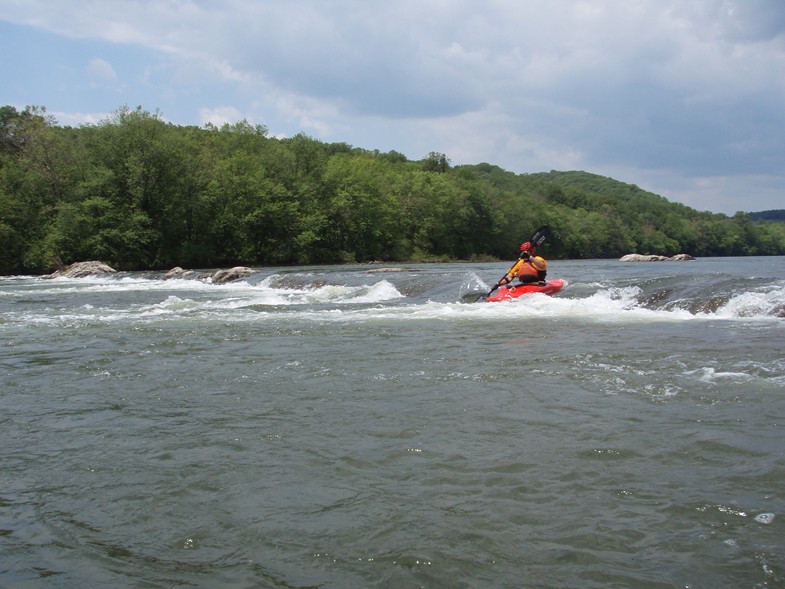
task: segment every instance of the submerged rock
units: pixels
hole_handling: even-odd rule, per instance
[[[626,262],[631,262],[666,261],[683,261],[692,260],[696,259],[688,254],[683,253],[670,257],[660,255],[644,254],[629,254],[622,257],[619,261]]]
[[[176,266],[168,271],[164,277],[165,280],[174,279],[179,279],[193,277],[199,280],[219,284],[229,282],[246,278],[256,273],[254,269],[240,266],[227,269],[218,270],[213,273],[205,273],[197,274],[192,270],[186,270],[179,266]]]
[[[212,276],[212,282],[218,284],[229,282],[246,278],[256,273],[255,269],[239,266],[229,269],[216,271]]]
[[[168,279],[179,278],[184,278],[193,275],[193,271],[189,270],[185,270],[178,266],[173,268],[166,274],[164,278],[168,280]]]
[[[635,262],[650,261],[664,261],[668,259],[667,257],[659,255],[643,254],[628,254],[619,259],[620,261],[627,262],[631,261]]]
[[[407,270],[399,267],[383,267],[381,268],[375,268],[367,270],[367,273],[376,273],[397,272],[403,272]]]
[[[56,277],[79,278],[96,275],[100,275],[116,273],[116,270],[105,264],[99,261],[86,261],[82,262],[77,262],[54,272],[51,277]]]

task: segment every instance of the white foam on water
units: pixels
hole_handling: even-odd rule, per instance
[[[192,311],[199,308],[200,304],[193,300],[189,299],[184,299],[175,295],[171,295],[162,302],[142,308],[138,315],[143,316],[158,316],[168,314],[177,314]]]
[[[304,318],[334,321],[458,319],[502,319],[508,321],[532,318],[560,318],[589,323],[631,323],[753,319],[781,321],[785,313],[785,290],[781,284],[735,295],[714,312],[694,313],[681,308],[649,309],[640,302],[644,294],[639,286],[602,287],[586,296],[570,296],[569,287],[556,295],[530,294],[515,300],[493,303],[483,301],[474,303],[425,301],[407,297],[392,283],[386,279],[354,285],[328,284],[316,286],[281,286],[283,274],[273,274],[254,284],[245,281],[217,284],[193,278],[162,279],[139,276],[38,279],[31,281],[29,287],[12,291],[18,298],[75,294],[133,293],[142,291],[167,293],[165,300],[140,307],[130,306],[121,310],[106,308],[94,301],[80,309],[69,310],[64,315],[36,310],[26,317],[23,310],[16,319],[33,323],[86,321],[111,321],[131,317],[143,318],[201,314],[220,317],[225,321],[263,319],[267,307],[280,309],[290,307],[291,313],[303,313]],[[459,289],[483,290],[485,284],[473,275],[467,284],[459,285]],[[704,374],[703,378],[709,380],[734,376],[718,374]],[[253,306],[255,317],[242,312]],[[114,303],[107,298],[107,307]]]
[[[771,524],[775,519],[775,514],[771,513],[761,513],[754,518],[755,521],[762,524],[767,525]]]
[[[39,295],[58,295],[86,293],[135,292],[146,291],[191,291],[195,292],[224,291],[247,290],[255,287],[244,281],[239,281],[223,284],[214,284],[210,282],[196,279],[154,279],[143,277],[100,277],[93,276],[82,278],[68,278],[60,277],[49,279],[35,279],[26,289],[20,289],[10,293],[2,291],[0,293],[10,296],[19,297],[32,294]]]
[[[726,303],[717,309],[716,313],[717,317],[732,318],[760,318],[785,317],[785,288],[779,287],[773,287],[763,290],[745,292],[734,296]]]
[[[568,296],[550,296],[537,293],[526,295],[514,300],[495,303],[477,303],[484,306],[481,315],[497,315],[501,317],[561,317],[596,322],[615,322],[678,321],[695,319],[695,315],[683,310],[652,310],[641,306],[638,299],[642,291],[637,287],[625,287],[604,289],[582,298],[572,298]]]
[[[743,372],[719,371],[712,367],[702,367],[701,369],[686,372],[685,374],[691,376],[697,376],[699,381],[706,383],[715,383],[721,381],[733,381],[741,379],[746,380],[753,379],[750,375]]]
[[[172,295],[162,302],[144,309],[140,316],[149,316],[176,315],[186,313],[203,313],[209,315],[219,315],[226,321],[264,319],[266,308],[291,308],[287,312],[302,317],[316,318],[321,317],[333,319],[345,315],[336,309],[309,309],[310,306],[334,305],[339,308],[349,304],[366,304],[381,303],[404,297],[392,284],[385,280],[369,285],[355,286],[327,285],[314,288],[277,288],[269,286],[270,281],[266,280],[255,286],[241,287],[223,298],[218,297],[205,300],[185,299]],[[254,310],[253,315],[249,316],[241,312],[250,309]],[[297,307],[306,307],[301,312]]]
[[[333,302],[337,304],[356,303],[365,303],[369,304],[378,303],[399,299],[404,297],[395,286],[385,279],[370,285],[352,286],[328,285],[307,293],[304,303],[318,303]]]

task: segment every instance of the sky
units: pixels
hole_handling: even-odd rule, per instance
[[[582,170],[624,181],[699,210],[728,214],[785,208],[785,2],[779,0],[67,0],[0,0],[0,105],[41,106],[63,126],[100,123],[124,106],[146,110],[176,125],[219,125],[243,121],[266,126],[271,136],[286,137],[301,133],[326,142],[342,142],[368,150],[397,151],[416,161],[435,151],[446,155],[453,165],[487,162],[519,174],[558,170]]]

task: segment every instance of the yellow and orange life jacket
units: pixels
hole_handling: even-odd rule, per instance
[[[533,256],[529,257],[524,257],[518,260],[514,266],[510,270],[506,276],[508,282],[517,277],[521,278],[525,276],[530,276],[537,280],[544,280],[547,272],[547,263],[541,256]],[[528,281],[523,278],[522,282]]]

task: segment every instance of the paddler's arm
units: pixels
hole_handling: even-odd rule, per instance
[[[519,259],[516,263],[505,275],[502,279],[500,279],[496,286],[504,286],[510,283],[516,276],[518,271],[524,263],[526,261],[523,259]]]

